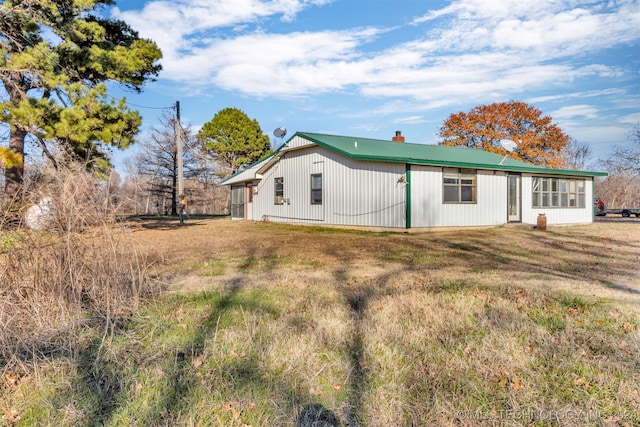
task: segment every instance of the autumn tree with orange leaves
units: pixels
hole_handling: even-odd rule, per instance
[[[526,103],[517,101],[511,101],[474,107],[469,113],[461,112],[453,114],[445,121],[440,129],[439,135],[442,139],[439,145],[471,147],[481,149],[503,155],[507,154],[512,158],[534,164],[552,168],[562,168],[564,164],[564,152],[570,144],[570,138],[552,120],[550,116],[543,116],[540,110]],[[498,142],[503,139],[509,139],[517,143],[519,147],[511,153],[507,153]]]

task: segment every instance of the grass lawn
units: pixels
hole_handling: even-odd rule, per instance
[[[124,315],[113,328],[97,328],[85,323],[71,331],[73,344],[36,363],[23,357],[23,370],[0,366],[0,414],[5,425],[208,426],[523,426],[640,426],[640,223],[599,223],[587,226],[555,227],[546,232],[520,227],[450,230],[419,233],[372,232],[275,224],[201,219],[180,227],[171,222],[147,221],[132,228],[127,238],[162,262],[155,269],[163,291],[145,301],[139,311]]]

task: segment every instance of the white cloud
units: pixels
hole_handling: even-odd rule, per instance
[[[113,9],[113,15],[130,23],[144,35],[167,33],[173,36],[179,37],[199,31],[217,28],[228,27],[251,22],[256,22],[263,18],[281,14],[281,20],[289,21],[295,18],[296,14],[311,6],[320,6],[329,3],[333,0],[273,0],[269,1],[259,0],[183,0],[171,1],[157,0],[147,2],[141,11],[122,11],[118,8]]]
[[[591,105],[581,104],[583,105],[574,105],[562,107],[559,109],[551,113],[551,115],[554,119],[563,120],[568,120],[576,118],[585,119],[594,119],[598,117],[598,109]]]
[[[410,100],[412,112],[452,105],[510,99],[537,89],[558,89],[571,82],[586,78],[618,78],[624,70],[592,60],[591,54],[598,50],[640,40],[640,8],[637,0],[621,0],[607,5],[577,0],[457,0],[442,9],[430,11],[412,22],[416,30],[415,39],[403,41],[382,50],[372,50],[372,41],[392,30],[383,28],[359,28],[308,32],[268,33],[260,24],[272,19],[292,21],[307,8],[327,4],[329,0],[180,0],[174,2],[150,0],[141,11],[114,11],[115,16],[126,20],[143,35],[157,41],[164,53],[162,77],[193,87],[213,86],[251,96],[296,97],[335,92],[348,92],[371,98]],[[379,111],[388,110],[394,104],[387,102]],[[570,108],[557,113],[571,114]],[[575,93],[571,96],[597,96]],[[554,95],[537,98],[551,100]],[[426,33],[418,34],[424,25]]]
[[[622,123],[626,123],[634,126],[640,124],[640,112],[636,113],[635,113],[624,116],[620,118],[620,122]]]
[[[338,90],[347,85],[358,83],[365,79],[362,64],[353,58],[357,46],[373,35],[375,31],[365,29],[355,32],[293,33],[284,35],[278,34],[251,34],[228,40],[223,39],[217,40],[205,49],[198,49],[183,57],[181,63],[173,67],[168,65],[166,72],[176,80],[188,80],[199,77],[204,82],[213,83],[225,89],[256,95],[274,94],[282,96]]]
[[[622,96],[626,93],[624,90],[616,88],[609,88],[605,89],[595,90],[581,92],[561,93],[556,95],[544,96],[536,97],[529,99],[529,102],[534,103],[573,99],[582,98],[604,97],[615,96]]]
[[[620,126],[594,126],[584,125],[584,123],[576,124],[572,126],[565,126],[560,122],[561,127],[565,130],[577,140],[582,143],[587,143],[594,148],[594,155],[601,156],[608,152],[614,145],[623,145],[626,143],[628,130]]]
[[[416,116],[412,116],[404,117],[393,120],[393,123],[398,124],[416,124],[423,123],[427,122],[423,116],[415,115]]]
[[[620,43],[630,42],[638,39],[637,29],[640,24],[640,9],[636,1],[621,1],[617,9],[609,9],[589,3],[571,1],[499,0],[461,0],[440,11],[433,11],[422,19],[417,19],[414,23],[428,22],[431,27],[435,23],[431,21],[437,17],[446,17],[449,23],[440,30],[431,30],[431,36],[437,36],[439,50],[455,52],[470,50],[497,49],[521,52],[526,51],[540,60],[564,57],[572,54],[591,52]]]
[[[529,16],[544,13],[549,10],[553,10],[560,2],[553,0],[458,0],[453,2],[448,6],[439,10],[433,10],[421,17],[416,18],[412,23],[419,24],[432,21],[445,16],[452,16],[458,19],[467,21],[478,20],[499,20],[511,17]]]
[[[164,54],[164,65],[168,68],[172,68],[172,63],[181,61],[183,55],[200,45],[210,43],[202,34],[208,31],[225,28],[241,27],[247,23],[255,23],[265,18],[281,15],[282,21],[292,21],[297,14],[309,6],[329,4],[332,0],[274,0],[270,1],[254,0],[189,0],[167,1],[148,1],[142,10],[122,11],[117,7],[112,10],[112,15],[127,22],[143,36],[157,42]]]

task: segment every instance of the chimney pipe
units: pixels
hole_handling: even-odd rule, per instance
[[[401,130],[400,132],[399,130],[395,132],[395,136],[392,139],[392,141],[397,142],[405,142],[405,137],[401,135]]]

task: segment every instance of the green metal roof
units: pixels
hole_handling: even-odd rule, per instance
[[[509,158],[503,160],[504,156],[482,150],[469,148],[395,142],[388,140],[384,140],[303,132],[297,132],[289,141],[296,136],[304,138],[330,150],[352,159],[359,160],[454,167],[524,172],[546,174],[582,176],[605,176],[608,174],[601,172],[549,169]]]

